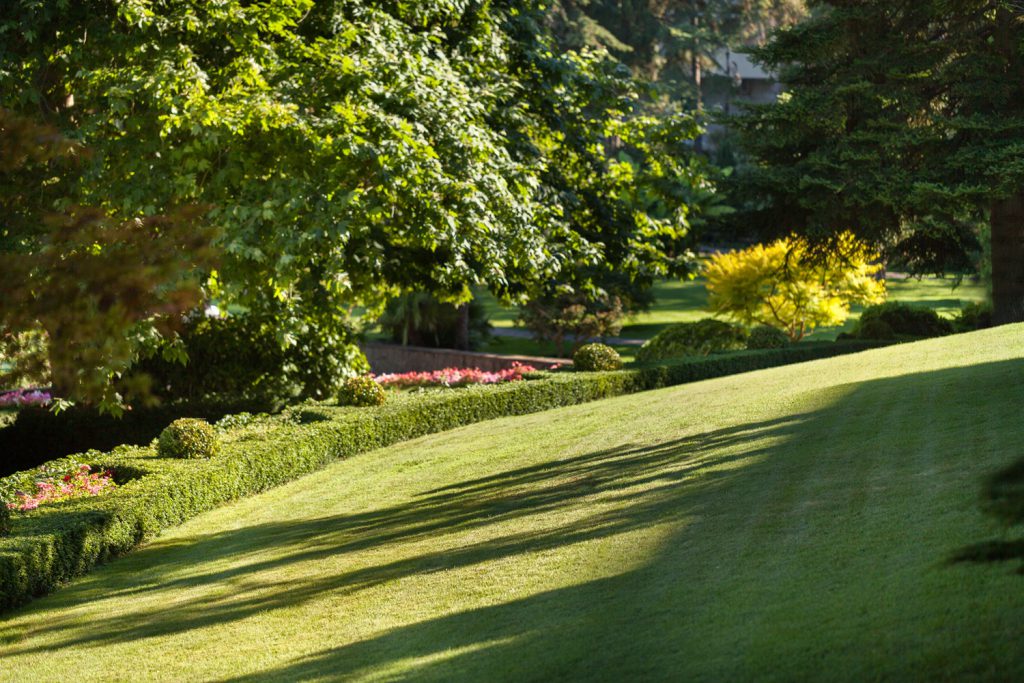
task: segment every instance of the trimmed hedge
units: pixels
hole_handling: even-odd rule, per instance
[[[69,500],[11,516],[11,535],[0,539],[0,609],[6,609],[46,593],[98,563],[127,552],[146,539],[228,501],[258,493],[321,468],[339,458],[488,419],[525,414],[625,394],[804,361],[840,355],[879,346],[861,342],[805,344],[778,350],[742,352],[611,372],[548,374],[542,379],[399,395],[387,404],[371,410],[322,406],[316,408],[319,419],[311,422],[287,410],[283,416],[258,420],[223,436],[220,455],[207,460],[160,459],[152,448],[122,446],[107,454],[91,452],[78,457],[94,467],[111,469],[122,486],[100,497]]]
[[[105,451],[121,445],[144,445],[150,443],[173,420],[184,417],[199,418],[214,422],[228,415],[244,411],[262,412],[265,407],[263,403],[241,400],[225,401],[204,401],[172,402],[155,408],[138,408],[127,413],[121,418],[100,414],[96,410],[75,406],[58,414],[42,406],[21,409],[11,424],[0,427],[0,477],[40,465],[53,459],[94,449]]]

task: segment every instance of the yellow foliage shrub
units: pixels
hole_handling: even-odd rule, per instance
[[[746,249],[714,255],[704,268],[711,310],[749,325],[768,325],[782,330],[795,342],[817,327],[839,325],[847,319],[851,304],[877,304],[885,299],[885,283],[875,277],[882,267],[878,262],[878,254],[847,232],[840,235],[834,247],[827,255],[814,258],[803,241],[798,238],[781,239],[768,245],[756,245]]]

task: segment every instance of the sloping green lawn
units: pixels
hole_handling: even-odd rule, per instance
[[[1024,326],[1014,326],[736,376],[468,427],[352,458],[279,489],[208,513],[21,611],[0,617],[0,681],[177,680],[280,681],[338,680],[849,680],[1024,680],[1024,581],[1019,562],[953,562],[963,549],[983,541],[1017,539],[1022,529],[1004,529],[980,510],[985,479],[1024,456]]]

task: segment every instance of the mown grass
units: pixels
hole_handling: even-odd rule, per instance
[[[1013,326],[704,382],[523,417],[488,422],[352,458],[288,485],[204,515],[0,622],[0,658],[3,681],[88,680],[742,680],[1023,679],[1024,583],[1019,560],[962,562],[966,548],[1019,538],[1021,527],[1003,527],[981,510],[988,479],[1024,456],[1024,326]]]

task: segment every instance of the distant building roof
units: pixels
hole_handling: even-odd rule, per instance
[[[710,70],[713,74],[734,78],[738,77],[744,80],[776,80],[775,75],[767,71],[760,66],[752,62],[749,55],[732,51],[728,49],[722,49],[712,56],[717,65]]]

